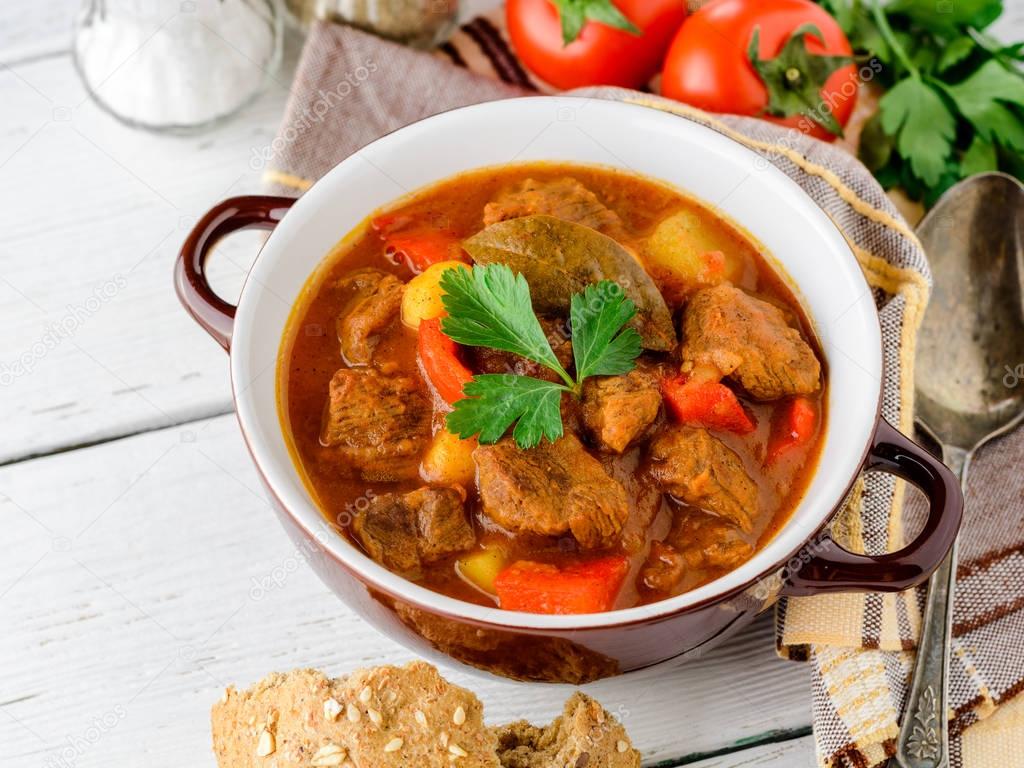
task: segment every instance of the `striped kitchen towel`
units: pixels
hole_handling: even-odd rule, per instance
[[[422,117],[466,104],[548,90],[519,64],[506,40],[500,14],[466,24],[441,51],[432,55],[406,49],[348,28],[321,23],[313,26],[301,59],[286,114],[274,144],[254,156],[271,192],[298,195],[338,162],[381,135]],[[1024,767],[1024,698],[1013,698],[1024,686],[1024,474],[1017,470],[1024,455],[1024,431],[985,448],[974,465],[961,550],[960,583],[957,594],[951,720],[954,768]],[[912,431],[914,340],[929,293],[929,272],[919,241],[868,171],[843,149],[755,119],[710,115],[647,93],[599,87],[579,92],[581,96],[624,100],[673,113],[708,126],[753,149],[793,178],[828,214],[845,235],[871,284],[881,320],[885,355],[883,415],[906,432]],[[778,651],[783,655],[812,665],[814,729],[821,766],[882,766],[893,750],[921,615],[921,591],[892,595],[842,595],[788,599],[777,606]],[[901,485],[887,475],[863,477],[832,533],[851,549],[875,554],[898,548],[921,514],[913,498],[904,509]]]

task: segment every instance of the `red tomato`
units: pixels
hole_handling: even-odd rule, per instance
[[[835,136],[816,122],[803,115],[780,117],[761,114],[769,102],[769,91],[748,58],[748,48],[755,28],[759,28],[759,58],[766,59],[777,56],[793,32],[803,24],[814,24],[822,34],[824,45],[811,33],[804,37],[808,52],[818,55],[852,55],[851,46],[838,24],[824,9],[809,0],[713,0],[692,15],[682,27],[672,43],[663,70],[661,87],[663,95],[712,112],[757,116],[801,131],[819,139],[832,140]],[[857,69],[853,63],[832,71],[818,94],[829,106],[841,126],[846,124],[855,107],[857,94]]]
[[[508,31],[516,53],[531,71],[555,88],[566,89],[591,85],[612,85],[635,88],[642,87],[657,73],[673,36],[686,16],[686,0],[612,0],[613,4],[641,31],[639,35],[591,20],[585,23],[577,39],[565,46],[563,41],[560,11],[552,0],[508,0],[506,10]]]

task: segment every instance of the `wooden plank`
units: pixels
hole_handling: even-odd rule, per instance
[[[707,758],[695,762],[675,763],[672,768],[676,765],[685,765],[690,768],[810,768],[816,764],[813,736],[806,735],[781,742],[759,745],[751,748]]]
[[[156,136],[124,128],[87,101],[65,57],[0,71],[0,96],[5,102],[5,129],[0,135],[0,181],[6,189],[0,209],[0,312],[6,330],[0,339],[0,385],[5,405],[5,439],[0,446],[0,462],[230,410],[226,357],[184,314],[172,290],[171,268],[176,251],[191,225],[210,205],[229,195],[258,191],[261,168],[249,161],[273,139],[287,92],[277,85],[239,118],[220,129],[192,138]],[[244,234],[227,242],[214,260],[215,284],[229,298],[236,296],[260,241],[258,234]]]
[[[74,17],[82,5],[82,0],[7,0],[0,4],[0,63],[9,64],[29,59],[65,53],[70,49]]]
[[[75,765],[129,765],[144,755],[148,766],[210,765],[208,709],[226,683],[249,684],[269,671],[316,665],[336,675],[358,666],[408,661],[413,655],[361,622],[316,579],[279,527],[262,495],[232,416],[226,416],[0,468],[0,514],[5,522],[5,556],[0,568],[0,738],[8,765],[43,765],[71,742],[80,748]],[[587,687],[610,710],[622,717],[650,763],[741,748],[809,725],[808,672],[804,666],[775,658],[770,615],[749,630],[697,664],[648,670]],[[448,668],[450,678],[477,691],[486,703],[490,723],[520,718],[543,721],[555,714],[570,691],[567,687],[515,684]],[[105,718],[110,725],[97,735],[89,727]]]

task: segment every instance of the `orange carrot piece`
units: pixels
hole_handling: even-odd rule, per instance
[[[502,609],[549,614],[574,614],[603,612],[611,609],[629,569],[628,559],[624,556],[614,555],[561,568],[548,564],[529,561],[517,561],[500,572],[493,583]]]

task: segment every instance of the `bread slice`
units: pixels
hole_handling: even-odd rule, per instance
[[[574,768],[640,768],[640,755],[630,744],[623,726],[594,700],[578,692],[567,701],[563,714],[548,726],[540,729],[524,721],[494,728],[484,726],[482,704],[472,692],[446,682],[432,665],[415,661],[404,667],[384,666],[357,671],[346,677],[330,679],[317,670],[303,669],[284,674],[274,673],[244,692],[230,686],[212,710],[213,746],[219,768]]]
[[[383,666],[356,672],[344,678],[330,679],[320,672],[308,669],[271,675],[243,693],[229,687],[212,712],[213,745],[219,768],[302,768],[319,767],[358,768],[452,768],[499,768],[495,734],[483,724],[481,703],[472,692],[446,682],[432,665],[416,661],[403,668]]]
[[[593,768],[640,768],[640,753],[633,748],[623,725],[595,700],[581,693],[575,693],[565,704],[563,714],[546,727],[536,727],[523,720],[493,729],[498,741],[498,754],[502,768],[561,768],[565,766]]]

